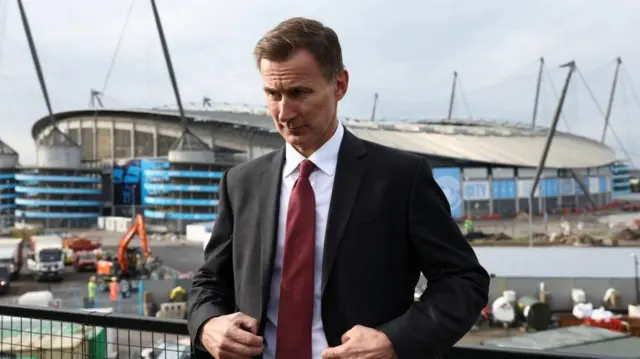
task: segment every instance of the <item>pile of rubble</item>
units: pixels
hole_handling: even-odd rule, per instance
[[[512,237],[509,236],[504,233],[500,232],[500,233],[493,234],[486,238],[486,240],[491,241],[507,241],[512,240]]]
[[[552,233],[549,238],[549,242],[554,243],[567,245],[580,246],[594,247],[611,246],[618,246],[618,240],[614,238],[606,240],[598,239],[583,233],[571,234],[556,233]]]
[[[640,240],[640,230],[638,229],[626,228],[622,230],[621,230],[614,234],[611,238],[616,240],[619,241],[636,241]]]
[[[534,232],[533,236],[533,240],[536,241],[545,241],[545,242],[550,240],[550,236],[548,234],[539,232]]]

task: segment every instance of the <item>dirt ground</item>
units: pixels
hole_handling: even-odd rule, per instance
[[[514,240],[489,241],[485,240],[478,240],[471,242],[475,246],[528,246],[529,231],[542,234],[562,233],[561,224],[566,219],[571,225],[573,230],[577,231],[578,223],[582,222],[583,228],[578,232],[586,234],[597,239],[607,239],[629,224],[633,218],[640,218],[640,213],[622,213],[618,211],[612,212],[603,212],[596,214],[572,214],[564,216],[550,216],[547,223],[539,216],[534,217],[531,227],[526,216],[516,219],[511,219],[475,221],[475,229],[486,234],[495,234],[502,233]],[[619,241],[617,246],[640,246],[640,240]],[[534,246],[544,246],[559,245],[545,242],[534,242]],[[610,222],[617,226],[613,228],[608,227]],[[459,227],[463,229],[462,222]]]

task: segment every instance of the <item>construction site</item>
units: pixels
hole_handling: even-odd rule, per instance
[[[180,319],[186,316],[186,292],[190,287],[190,279],[203,257],[201,247],[169,239],[159,239],[147,234],[143,217],[138,215],[123,232],[91,230],[58,232],[23,228],[4,233],[0,239],[0,265],[1,303],[73,309],[110,307],[115,312],[137,315],[159,316]],[[177,248],[183,254],[179,256],[172,254]]]

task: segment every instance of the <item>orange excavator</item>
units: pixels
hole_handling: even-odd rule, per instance
[[[149,245],[144,218],[141,214],[137,214],[135,221],[121,239],[119,245],[115,258],[109,254],[105,254],[103,259],[98,261],[96,273],[99,284],[109,283],[114,277],[119,281],[122,279],[139,279],[148,278],[151,273],[163,265],[158,258],[152,256]],[[129,248],[130,243],[136,235],[140,236],[142,251],[137,248]]]

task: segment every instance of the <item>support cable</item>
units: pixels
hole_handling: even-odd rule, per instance
[[[579,69],[580,68],[576,68],[578,74],[583,84],[587,90],[592,100],[595,104],[598,110],[604,118],[606,116],[605,112],[602,107],[599,103],[592,90],[584,77]],[[633,162],[626,149],[613,127],[613,126],[609,125],[609,130],[619,147],[622,151],[627,160],[633,165]]]
[[[4,45],[6,34],[7,15],[9,6],[9,2],[2,0],[0,0],[0,63],[2,62]]]
[[[637,92],[629,74],[626,70],[624,66],[623,68],[622,66],[621,71],[625,77],[628,86],[631,91],[632,98],[640,110],[640,96],[638,96],[638,92]]]
[[[119,51],[124,38],[124,34],[126,33],[126,29],[130,20],[131,15],[134,7],[135,1],[131,0],[129,8],[117,42],[115,50],[110,62],[106,77],[103,84],[101,91],[103,95],[106,90],[109,81],[111,77],[114,66],[119,54]]]
[[[550,89],[551,89],[557,103],[559,100],[559,95],[556,88],[552,78],[550,74],[549,68],[545,66],[544,72],[546,77],[547,77],[547,81],[542,81],[549,84]],[[561,112],[560,116],[563,121],[564,124],[567,129],[567,132],[571,132],[571,130],[564,112]]]
[[[517,70],[507,75],[501,79],[497,81],[483,87],[469,91],[469,95],[477,92],[486,92],[486,91],[497,87],[517,78],[523,77],[531,66],[535,63],[537,64],[540,60],[536,60],[535,62],[528,63]]]
[[[470,109],[469,103],[468,103],[466,95],[461,81],[459,77],[458,76],[456,85],[458,86],[463,103],[468,113],[470,120],[474,121],[473,120],[474,118]]]

